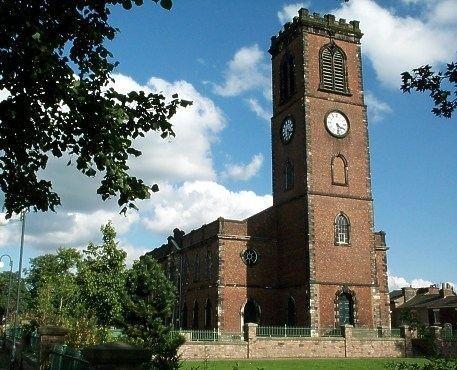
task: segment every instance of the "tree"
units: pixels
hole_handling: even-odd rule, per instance
[[[0,102],[0,187],[5,195],[4,206],[8,217],[25,209],[31,208],[42,211],[53,210],[60,204],[59,195],[53,191],[51,181],[40,179],[39,172],[47,167],[49,158],[67,155],[71,158],[67,165],[75,164],[77,169],[91,178],[101,172],[103,178],[97,191],[103,200],[115,196],[124,213],[128,207],[136,208],[135,199],[147,199],[152,191],[158,191],[157,185],[147,186],[141,179],[128,175],[127,158],[140,156],[141,152],[133,147],[133,140],[152,131],[158,131],[163,138],[175,135],[169,120],[180,106],[184,107],[191,103],[180,99],[174,94],[170,102],[161,94],[147,94],[143,92],[118,93],[108,84],[113,81],[110,75],[118,64],[106,46],[107,41],[114,39],[118,30],[109,24],[110,9],[121,4],[127,11],[134,5],[142,6],[143,0],[2,0],[0,4],[0,22],[2,29],[0,36],[0,89],[7,93],[7,97]],[[160,0],[161,7],[171,9],[171,0]]]
[[[420,92],[429,91],[430,96],[434,102],[435,106],[431,111],[437,116],[442,116],[447,118],[451,118],[454,111],[457,107],[457,62],[452,62],[447,64],[446,70],[443,72],[441,71],[435,72],[429,64],[412,70],[412,72],[402,72],[402,83],[401,88],[404,93],[409,93],[413,90]],[[447,83],[452,86],[453,84],[453,91],[442,86]]]
[[[170,326],[165,323],[171,316],[175,301],[175,288],[165,275],[160,265],[151,256],[145,255],[138,260],[128,272],[126,282],[126,297],[122,325],[124,332],[135,343],[151,350],[155,356],[154,368],[165,369],[173,369],[178,368],[179,360],[176,349],[183,343],[183,337],[170,335]]]
[[[121,315],[125,293],[125,266],[126,252],[119,248],[115,239],[116,235],[115,230],[110,221],[107,225],[101,227],[101,231],[103,235],[103,244],[98,246],[91,243],[83,252],[84,258],[80,265],[77,280],[80,287],[81,298],[86,309],[95,316],[99,325],[104,326],[115,325],[118,321]]]
[[[10,275],[10,271],[5,271],[0,273],[0,316],[3,317],[6,313]],[[18,282],[18,273],[13,271],[11,282],[11,290],[9,310],[9,321],[15,313],[16,305],[16,297]],[[21,279],[20,299],[19,310],[20,313],[23,313],[27,311],[31,305],[30,300],[30,295],[28,291],[25,283],[23,279]]]
[[[78,311],[82,311],[79,302],[79,288],[76,281],[76,272],[81,261],[81,253],[75,249],[69,248],[59,248],[56,254],[47,254],[31,259],[26,281],[30,292],[32,304],[31,306],[35,319],[41,324],[62,324],[63,320],[76,315]]]

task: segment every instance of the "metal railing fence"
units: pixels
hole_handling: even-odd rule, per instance
[[[56,345],[51,352],[50,357],[50,370],[90,370],[90,365],[82,356],[80,350],[68,347],[65,345]]]
[[[258,337],[311,337],[311,328],[302,327],[282,326],[258,326],[256,333]]]
[[[243,334],[238,332],[219,332],[215,330],[180,330],[172,331],[171,334],[180,334],[184,336],[188,341],[195,341],[218,342],[230,342],[243,341],[244,339]]]

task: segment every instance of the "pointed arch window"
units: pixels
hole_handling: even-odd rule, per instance
[[[205,329],[210,329],[212,326],[212,305],[209,299],[206,300],[205,309]]]
[[[181,327],[184,329],[187,329],[188,325],[188,320],[187,322],[188,316],[188,310],[187,305],[185,302],[182,311]]]
[[[340,154],[333,157],[331,163],[332,185],[348,186],[348,167],[346,159]]]
[[[194,302],[194,303],[192,315],[192,328],[194,329],[198,329],[199,327],[199,318],[198,320],[199,314],[199,306],[197,301]]]
[[[197,254],[195,258],[194,271],[194,281],[198,281],[200,276],[200,258],[198,254]]]
[[[291,161],[287,160],[285,164],[284,171],[284,187],[285,191],[293,189],[294,185],[294,167]]]
[[[295,326],[296,324],[296,314],[295,301],[293,297],[291,297],[293,296],[289,297],[287,305],[287,326]]]
[[[343,291],[338,297],[338,309],[339,325],[345,325],[347,324],[354,325],[354,300],[352,295]]]
[[[347,82],[347,74],[346,57],[342,49],[340,48],[332,41],[321,49],[320,54],[320,88],[321,90],[345,94],[350,94]]]
[[[286,52],[281,62],[280,67],[280,103],[283,103],[291,96],[296,92],[295,75],[294,57],[290,52]]]
[[[350,236],[350,225],[349,220],[347,216],[341,213],[335,218],[334,225],[334,239],[335,245],[347,245],[349,244]]]
[[[207,278],[211,278],[212,272],[212,252],[209,250],[207,250],[206,259],[206,272]]]

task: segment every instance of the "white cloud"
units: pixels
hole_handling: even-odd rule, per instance
[[[263,155],[259,153],[253,156],[248,164],[242,165],[244,164],[232,164],[226,165],[225,171],[222,173],[222,177],[237,180],[246,181],[250,179],[257,174],[260,169],[262,165],[264,160]]]
[[[455,27],[455,23],[457,18],[457,2],[454,0],[446,0],[444,1],[439,1],[435,2],[435,6],[431,10],[429,13],[429,21],[436,24],[441,25],[447,25]],[[455,52],[455,46],[454,49]]]
[[[126,216],[120,215],[117,211],[112,211],[100,209],[90,212],[77,212],[65,211],[57,213],[44,213],[36,214],[32,213],[27,215],[25,243],[29,246],[41,251],[49,251],[54,250],[61,246],[68,247],[84,247],[91,241],[98,243],[101,239],[100,227],[111,220],[119,236],[125,234],[133,223],[137,222],[139,218],[139,213],[133,212]],[[17,238],[16,234],[10,234],[4,242],[15,243]]]
[[[192,182],[185,182],[182,186],[170,185],[161,185],[162,191],[158,193],[154,201],[149,203],[151,210],[150,216],[143,221],[144,225],[153,232],[165,234],[169,233],[176,227],[188,231],[215,220],[219,217],[238,219],[244,219],[272,205],[272,197],[268,195],[260,196],[251,191],[232,192],[218,183],[210,181],[196,181]]]
[[[278,18],[281,25],[283,25],[288,22],[292,20],[293,18],[294,17],[298,15],[298,10],[302,8],[306,8],[310,6],[308,2],[299,2],[301,3],[288,4],[283,6],[283,8],[279,11],[277,13]]]
[[[128,252],[128,264],[151,248],[146,248],[148,238],[141,247],[133,245],[127,236],[135,224],[135,231],[145,226],[149,229],[151,240],[170,233],[174,227],[186,228],[199,227],[202,223],[211,221],[220,216],[243,219],[271,205],[272,199],[270,195],[260,196],[251,191],[233,192],[214,182],[217,176],[212,157],[212,148],[225,124],[226,120],[221,110],[208,98],[200,94],[192,85],[185,81],[169,82],[156,77],[151,78],[147,84],[141,85],[126,75],[116,74],[114,86],[118,91],[126,93],[133,90],[149,92],[162,92],[166,97],[178,92],[180,98],[193,101],[193,105],[179,110],[171,120],[177,137],[165,141],[154,132],[133,144],[144,153],[141,157],[129,161],[131,173],[151,183],[158,182],[161,191],[153,195],[152,199],[139,202],[140,211],[130,213],[125,217],[118,214],[119,208],[114,199],[103,203],[96,193],[100,178],[90,178],[80,173],[73,167],[66,167],[69,158],[53,159],[46,170],[39,174],[41,178],[52,178],[55,190],[61,195],[62,204],[57,213],[31,213],[27,216],[26,231],[26,245],[40,252],[50,252],[60,246],[85,247],[90,240],[98,244],[101,238],[100,227],[111,219],[117,231],[121,246]],[[0,246],[17,245],[19,222],[16,226],[0,227]],[[257,157],[252,164],[247,166],[246,173],[256,172]]]
[[[369,118],[369,122],[378,122],[384,119],[384,116],[390,113],[392,113],[392,109],[387,103],[382,101],[378,98],[370,91],[366,91],[365,94],[365,104],[366,102]]]
[[[127,267],[131,267],[132,266],[134,261],[139,259],[139,257],[150,251],[151,251],[151,247],[148,248],[135,246],[125,241],[121,240],[119,244],[120,249],[121,248],[127,253],[126,262]]]
[[[185,81],[179,81],[171,83],[156,77],[152,77],[146,86],[141,86],[129,77],[117,74],[113,76],[115,80],[115,88],[123,93],[133,90],[143,90],[147,92],[163,92],[165,96],[170,96],[174,93],[178,93],[179,97],[194,102],[191,106],[179,109],[176,114],[171,120],[176,137],[165,141],[157,133],[150,133],[146,137],[136,140],[133,145],[144,153],[141,157],[132,159],[129,163],[133,173],[147,181],[179,181],[203,179],[208,180],[215,179],[216,175],[213,166],[211,151],[211,144],[217,140],[217,135],[224,127],[226,120],[222,112],[210,99],[203,96],[189,83]]]
[[[408,282],[404,277],[396,276],[388,274],[388,279],[389,291],[400,289],[404,287],[408,287],[410,286],[415,288],[428,287],[435,284],[440,287],[441,285],[438,283],[434,282],[421,278],[415,278]],[[454,288],[457,286],[454,282],[449,282]]]
[[[338,16],[347,19],[356,19],[361,21],[361,28],[364,33],[362,50],[368,57],[373,65],[378,79],[384,84],[397,89],[401,83],[400,73],[425,64],[435,65],[449,61],[455,56],[457,33],[457,27],[455,22],[445,28],[443,22],[447,20],[447,11],[452,8],[452,4],[446,1],[436,2],[432,5],[431,12],[435,11],[442,15],[440,19],[425,15],[423,19],[397,15],[392,9],[384,8],[372,0],[360,0],[344,3],[341,8],[332,12]],[[455,6],[451,14],[455,14]],[[455,16],[451,16],[451,20],[455,20]],[[431,14],[429,11],[423,14]],[[455,5],[455,0],[451,2]]]
[[[224,96],[236,96],[248,91],[261,90],[266,99],[271,99],[270,64],[266,60],[266,54],[260,50],[258,44],[250,46],[246,46],[239,49],[228,63],[228,67],[224,74],[226,79],[222,85],[214,84],[214,92],[219,95]]]
[[[247,104],[248,102],[249,107],[258,117],[270,122],[271,116],[271,111],[270,111],[266,109],[261,105],[257,99],[253,98],[250,98],[246,99]]]

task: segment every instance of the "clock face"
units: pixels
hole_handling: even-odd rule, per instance
[[[293,121],[291,117],[287,117],[283,122],[281,126],[281,137],[282,141],[286,144],[289,143],[293,135],[294,129],[294,125]]]
[[[333,111],[328,114],[325,121],[326,127],[330,134],[336,137],[343,137],[347,135],[349,128],[349,123],[346,117],[341,113],[337,111]]]

